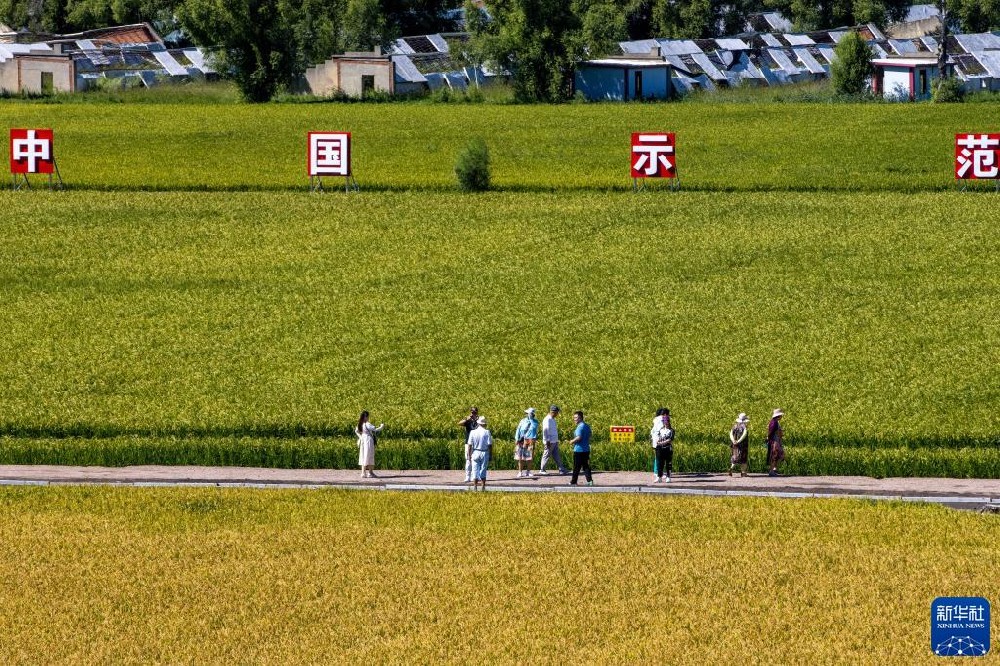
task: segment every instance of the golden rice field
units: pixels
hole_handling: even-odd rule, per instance
[[[403,494],[357,491],[247,491],[198,489],[10,488],[0,491],[0,663],[328,663],[441,662],[803,664],[848,663],[940,663],[929,649],[929,607],[937,595],[980,595],[1000,600],[1000,518],[929,506],[841,501],[669,498],[604,495]]]

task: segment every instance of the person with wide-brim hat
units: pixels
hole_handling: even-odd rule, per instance
[[[783,430],[780,424],[780,419],[784,416],[784,412],[779,408],[775,408],[768,426],[767,441],[769,476],[778,476],[777,466],[785,459],[785,454],[783,446]]]
[[[535,416],[535,411],[532,406],[524,410],[525,417],[519,422],[515,435],[515,445],[514,456],[518,469],[518,478],[526,478],[532,476],[530,469],[533,453],[534,445],[538,437],[539,424]]]
[[[733,471],[739,465],[741,472],[741,477],[747,477],[749,450],[749,418],[746,413],[741,412],[738,416],[729,434],[731,449],[729,476],[733,476]]]
[[[492,447],[493,443],[490,431],[486,428],[487,420],[485,416],[479,416],[476,421],[477,427],[469,434],[468,446],[471,452],[470,459],[472,464],[474,483],[474,488],[478,489],[481,482],[482,490],[486,490],[487,470],[492,454]]]

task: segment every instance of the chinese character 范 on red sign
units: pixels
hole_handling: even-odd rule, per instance
[[[1000,178],[1000,134],[955,134],[955,179],[995,179]]]
[[[54,170],[53,133],[52,129],[10,129],[10,166],[12,174],[52,174]]]
[[[351,176],[351,168],[350,133],[308,132],[308,172],[309,177],[318,176]]]
[[[676,178],[675,133],[632,133],[631,178]]]

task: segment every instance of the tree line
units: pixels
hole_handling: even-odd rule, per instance
[[[459,0],[0,0],[0,22],[60,34],[125,23],[150,22],[161,30],[181,27],[199,45],[216,48],[247,101],[267,101],[280,89],[291,86],[309,66],[346,50],[368,50],[402,36],[453,30],[445,15]],[[571,95],[574,64],[580,59],[615,52],[617,41],[658,37],[691,39],[718,37],[743,32],[750,13],[778,10],[801,32],[872,22],[883,27],[904,17],[911,0],[486,0],[485,11],[469,0],[465,8],[470,39],[466,46],[469,61],[487,63],[511,73],[516,98],[522,101],[561,101]],[[966,33],[1000,29],[1000,0],[948,0],[949,17]]]

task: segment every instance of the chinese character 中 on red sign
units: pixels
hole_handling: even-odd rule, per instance
[[[1000,134],[955,134],[955,179],[1000,179]]]
[[[53,133],[52,129],[10,129],[10,166],[12,174],[52,174],[54,170]]]
[[[338,133],[324,132],[308,132],[308,176],[351,176],[351,153],[350,148],[351,134],[342,132]]]
[[[631,150],[631,178],[676,178],[675,133],[632,133]]]

